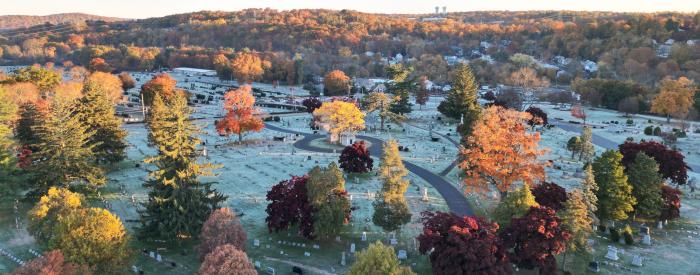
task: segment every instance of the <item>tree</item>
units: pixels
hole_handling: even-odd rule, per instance
[[[377,241],[364,250],[357,253],[355,262],[350,268],[347,275],[407,275],[414,274],[409,267],[401,267],[394,251],[393,247],[383,245],[381,242]]]
[[[532,102],[538,98],[536,91],[549,86],[549,82],[544,78],[540,79],[537,75],[537,72],[531,68],[527,67],[524,67],[510,74],[510,81],[513,86],[521,87],[524,91],[525,96],[528,101]]]
[[[37,125],[35,130],[40,141],[37,147],[36,157],[30,168],[35,175],[31,185],[33,190],[27,196],[34,196],[44,194],[52,186],[60,186],[67,187],[76,185],[91,190],[106,183],[103,169],[96,164],[96,158],[93,152],[96,144],[91,144],[90,140],[95,133],[88,128],[75,113],[74,104],[60,100],[54,100],[51,104],[50,110],[45,122],[41,125]]]
[[[346,146],[339,156],[339,160],[340,168],[344,170],[347,173],[366,173],[372,171],[373,165],[373,160],[370,155],[369,151],[367,149],[364,141],[357,141],[350,146]]]
[[[404,196],[410,182],[403,178],[408,175],[408,170],[405,168],[398,150],[398,143],[394,140],[388,140],[385,145],[380,167],[380,178],[382,179],[383,185],[379,193],[377,198],[373,204],[374,206],[373,222],[387,231],[393,231],[398,229],[403,225],[410,222],[411,214]]]
[[[421,109],[428,102],[430,95],[427,86],[428,81],[427,77],[423,76],[424,77],[421,77],[419,89],[416,91],[415,96],[415,103],[419,105]]]
[[[75,111],[82,124],[87,126],[87,131],[94,133],[89,137],[87,145],[91,147],[97,161],[116,162],[123,160],[125,157],[125,150],[127,146],[124,140],[128,133],[121,128],[122,120],[115,116],[114,104],[104,89],[99,83],[88,80],[83,89],[84,96],[79,100]]]
[[[567,142],[567,144],[566,149],[572,152],[572,159],[573,159],[575,154],[579,152],[580,152],[582,146],[580,137],[571,137]]]
[[[15,134],[15,138],[21,146],[34,151],[38,151],[38,145],[41,141],[38,132],[39,131],[38,126],[44,124],[48,116],[48,103],[43,100],[35,102],[26,102],[19,105],[18,116],[19,116],[15,124],[14,130]]]
[[[17,268],[12,274],[15,275],[34,275],[38,274],[45,275],[89,275],[93,273],[86,266],[73,264],[66,261],[63,254],[60,250],[53,250],[43,254],[39,257],[27,262],[23,265]]]
[[[501,226],[506,226],[511,223],[511,219],[521,217],[527,213],[532,206],[539,206],[528,184],[524,184],[523,186],[513,191],[499,202],[492,215],[494,220]]]
[[[602,221],[610,220],[614,221],[627,219],[628,213],[634,210],[634,206],[637,202],[632,193],[632,185],[629,184],[627,175],[624,174],[624,168],[621,163],[622,155],[618,152],[613,150],[609,150],[605,152],[593,162],[593,168],[595,179],[599,189],[596,195],[598,200],[596,216]]]
[[[239,220],[233,212],[228,208],[221,208],[212,212],[212,213],[203,225],[199,238],[200,238],[200,243],[197,249],[201,260],[208,254],[213,251],[217,247],[227,244],[232,245],[237,249],[245,252],[246,248],[247,236]]]
[[[590,249],[588,242],[588,238],[593,232],[593,218],[589,215],[583,192],[577,188],[575,190],[568,194],[568,200],[565,202],[563,210],[560,215],[562,222],[562,227],[571,234],[571,238],[566,243],[567,252],[572,252],[582,254],[588,253]],[[566,264],[566,258],[564,258],[563,265],[564,267]]]
[[[555,210],[545,207],[532,207],[526,215],[512,220],[510,227],[504,229],[500,234],[505,247],[510,250],[509,257],[513,263],[522,268],[530,269],[539,268],[540,274],[555,274],[557,269],[556,255],[565,251],[566,243],[571,237],[569,232],[562,227],[562,220],[556,216]]]
[[[302,101],[302,105],[306,107],[306,111],[309,113],[313,113],[314,111],[320,107],[321,107],[322,103],[319,99],[314,97],[309,97],[311,98],[307,98]]]
[[[68,261],[83,265],[94,266],[98,273],[119,273],[127,262],[129,256],[128,239],[125,229],[119,218],[105,209],[97,208],[84,208],[69,213],[66,217],[59,219],[53,230],[51,238],[48,243],[49,249],[61,249]]]
[[[199,273],[203,275],[256,275],[258,274],[255,268],[248,258],[245,252],[238,249],[232,245],[226,244],[217,247],[210,253],[206,255],[199,269]]]
[[[313,238],[314,234],[314,222],[312,217],[314,209],[310,203],[307,195],[308,193],[306,185],[308,180],[308,175],[301,177],[292,177],[291,179],[282,181],[272,187],[266,196],[266,200],[270,202],[266,209],[267,217],[265,218],[269,232],[289,229],[293,226],[298,225],[298,233],[302,236],[309,239]]]
[[[313,113],[314,118],[318,120],[318,125],[322,127],[331,134],[331,142],[336,142],[342,133],[352,132],[361,130],[365,128],[364,121],[365,115],[359,110],[355,104],[341,101],[335,101],[331,102],[325,102],[316,110]]]
[[[108,73],[112,71],[114,69],[102,58],[96,57],[91,60],[88,66],[91,72],[101,72]]]
[[[72,81],[67,82],[63,82],[55,87],[53,90],[53,98],[59,98],[62,100],[66,100],[70,101],[78,99],[83,96],[82,91],[84,85],[82,82]]]
[[[220,135],[228,136],[232,133],[238,134],[239,142],[242,142],[243,136],[247,132],[251,131],[260,132],[264,127],[264,123],[257,115],[260,111],[254,107],[255,99],[251,92],[251,86],[245,85],[236,90],[228,91],[224,97],[225,99],[224,108],[227,112],[223,119],[216,123],[216,128]]]
[[[61,75],[58,71],[48,68],[42,67],[38,65],[26,67],[15,71],[13,75],[11,75],[11,79],[16,82],[28,82],[32,83],[37,86],[42,93],[48,93],[54,88],[61,83],[62,79]]]
[[[184,92],[176,88],[176,80],[172,79],[168,74],[164,73],[165,74],[159,74],[155,76],[141,87],[141,97],[142,95],[144,105],[150,107],[153,105],[153,101],[156,95],[159,95],[163,101],[168,102],[173,98],[180,96],[184,96]]]
[[[599,189],[597,183],[595,182],[595,178],[593,170],[592,165],[586,164],[584,168],[584,178],[582,182],[582,192],[583,198],[588,210],[588,214],[594,221],[598,220],[595,214],[597,210],[598,199],[596,194]]]
[[[132,78],[130,74],[126,72],[123,72],[119,74],[118,77],[121,83],[122,90],[126,91],[135,87],[136,84],[134,79]]]
[[[481,108],[477,101],[477,96],[478,85],[469,66],[461,63],[455,70],[455,76],[451,84],[451,88],[444,100],[438,105],[438,111],[448,117],[455,119],[463,119],[463,127],[461,133],[463,138],[470,136],[473,128],[479,117],[481,112]]]
[[[676,219],[680,217],[681,200],[682,192],[676,188],[667,185],[663,185],[661,189],[662,189],[662,196],[664,203],[661,213],[660,218],[664,220],[672,219]]]
[[[191,112],[184,96],[175,96],[167,106],[158,106],[164,104],[157,95],[152,111],[153,117],[158,119],[149,124],[152,141],[157,147],[158,155],[147,159],[147,163],[155,164],[157,169],[150,173],[148,182],[144,183],[144,187],[149,188],[149,199],[142,205],[146,208],[140,212],[142,225],[140,232],[142,237],[167,238],[186,238],[197,235],[204,222],[226,197],[212,188],[212,183],[203,183],[199,181],[199,176],[213,176],[214,166],[208,163],[197,163],[197,147],[201,142],[197,136],[200,131],[189,119]]]
[[[638,112],[639,112],[639,99],[636,97],[628,97],[619,102],[618,111],[625,113],[626,116],[629,116],[629,114],[634,114]]]
[[[393,103],[391,103],[397,99],[392,99],[386,94],[382,92],[373,92],[363,98],[362,104],[368,113],[377,112],[380,119],[380,126],[382,130],[384,130],[385,120],[389,119],[388,120],[392,122],[397,124],[401,124],[405,121],[406,117],[399,113],[394,112],[391,107]]]
[[[41,101],[43,101],[42,94],[39,89],[35,84],[28,82],[20,82],[12,84],[4,85],[3,84],[3,88],[7,91],[9,98],[13,101],[19,106],[24,105],[28,103],[37,104]],[[55,88],[54,85],[51,89]]]
[[[468,190],[488,190],[490,185],[494,186],[501,192],[502,198],[506,195],[512,183],[518,181],[530,184],[544,180],[544,165],[537,159],[545,152],[537,147],[540,137],[539,133],[528,133],[524,125],[530,118],[530,114],[493,106],[486,109],[481,118],[474,127],[473,135],[467,138],[467,146],[459,151],[462,161],[459,166],[466,174],[465,183]]]
[[[344,186],[345,182],[342,172],[333,161],[326,168],[314,167],[309,173],[309,177],[307,183],[308,199],[314,210],[313,217],[314,234],[323,238],[333,236],[339,234],[343,226],[349,222],[351,214],[351,206]]]
[[[677,81],[670,78],[666,78],[661,82],[660,93],[653,99],[651,107],[651,112],[661,115],[665,115],[667,119],[667,123],[669,123],[671,116],[680,119],[685,119],[694,102],[693,98],[697,89],[693,81],[684,77],[680,77]]]
[[[687,173],[688,167],[684,160],[683,154],[679,151],[670,148],[656,141],[643,141],[638,143],[627,141],[624,143],[619,145],[619,151],[623,156],[622,163],[627,167],[634,162],[638,152],[643,152],[654,159],[659,164],[659,172],[663,177],[665,179],[669,179],[676,184],[685,184],[688,178]]]
[[[498,224],[486,221],[484,218],[467,216],[460,217],[453,213],[437,212],[438,213],[422,212],[423,231],[417,238],[420,244],[419,251],[423,254],[428,254],[434,274],[508,274],[512,272],[508,259],[506,250],[503,246],[497,234],[499,228]]]
[[[567,194],[565,189],[555,183],[551,182],[542,182],[534,187],[532,190],[532,194],[534,195],[535,199],[539,205],[551,208],[557,211],[561,210],[564,206],[567,199]]]
[[[663,184],[663,180],[661,176],[658,172],[658,165],[655,160],[642,152],[638,152],[634,163],[630,164],[626,169],[626,173],[629,177],[629,181],[633,188],[632,195],[636,198],[635,213],[647,217],[655,217],[659,216],[663,203],[661,187]]]
[[[533,118],[528,121],[529,126],[540,125],[544,126],[548,125],[547,114],[548,113],[544,112],[541,108],[535,107],[530,106],[532,107],[527,108],[525,112],[529,113],[532,117]]]
[[[590,127],[584,125],[580,139],[581,143],[581,147],[579,155],[579,160],[582,160],[587,163],[590,162],[595,154],[595,149],[592,138],[592,131]]]
[[[587,115],[583,107],[579,104],[574,106],[573,106],[571,110],[571,115],[576,118],[584,120],[583,121],[584,126],[586,123],[586,121]]]
[[[343,71],[337,70],[333,70],[325,75],[323,80],[324,88],[324,96],[340,96],[349,94],[350,84],[350,79]]]
[[[100,87],[101,92],[105,94],[111,103],[117,103],[123,101],[123,93],[122,82],[118,77],[114,75],[109,73],[99,72],[95,72],[88,77],[85,81],[86,85],[91,84],[94,86]]]
[[[253,82],[260,79],[264,72],[264,62],[259,56],[257,52],[244,51],[238,53],[231,61],[230,65],[234,77],[240,85]]]
[[[388,77],[391,81],[387,82],[387,91],[388,91],[395,96],[389,107],[391,112],[396,114],[403,115],[412,112],[412,105],[409,101],[409,96],[410,92],[416,89],[416,83],[415,78],[409,76],[413,71],[412,67],[405,68],[401,63],[393,65],[390,65],[386,68]]]
[[[12,160],[12,153],[11,147],[13,143],[11,138],[12,132],[11,126],[14,124],[17,113],[17,105],[9,97],[8,93],[0,85],[0,179],[4,178],[5,171],[10,168]]]
[[[51,187],[45,195],[41,196],[38,202],[28,213],[29,221],[28,231],[37,239],[43,242],[47,242],[51,238],[53,229],[60,219],[67,217],[72,212],[82,208],[84,197],[78,193],[74,193],[64,188]]]

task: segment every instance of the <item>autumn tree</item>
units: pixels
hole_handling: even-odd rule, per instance
[[[469,66],[464,64],[460,64],[456,68],[451,88],[443,101],[439,105],[437,109],[442,114],[448,117],[459,120],[463,120],[460,132],[463,138],[470,136],[482,110],[477,101],[478,95],[478,85]]]
[[[350,79],[343,71],[337,70],[333,70],[325,75],[323,80],[324,88],[324,96],[335,96],[346,95],[349,93],[350,85]]]
[[[510,224],[512,218],[517,218],[521,217],[527,213],[531,207],[539,205],[534,196],[529,185],[525,184],[509,193],[509,195],[501,200],[495,208],[492,216],[494,221],[495,221],[502,226],[506,226]]]
[[[531,126],[540,125],[544,126],[548,125],[547,114],[546,112],[545,112],[541,109],[537,107],[532,107],[532,106],[528,108],[524,111],[530,114],[532,118],[527,122]]]
[[[91,271],[87,266],[74,264],[66,261],[63,254],[60,250],[52,250],[45,253],[39,257],[27,262],[23,265],[17,268],[11,275],[34,275],[38,274],[45,275],[89,275],[93,273]]]
[[[393,103],[396,99],[391,97],[385,93],[381,92],[373,92],[366,96],[362,100],[362,104],[367,113],[371,113],[376,112],[380,119],[380,126],[383,131],[384,129],[385,121],[388,120],[393,123],[402,124],[406,120],[405,116],[399,113],[394,112],[391,107]]]
[[[85,125],[92,134],[88,139],[87,145],[91,147],[97,161],[102,162],[117,162],[122,160],[126,157],[125,150],[127,146],[125,139],[127,132],[121,128],[122,121],[119,117],[115,116],[114,101],[105,90],[105,86],[96,81],[88,80],[85,85],[82,92],[85,95],[79,100],[75,111],[82,124]]]
[[[466,147],[459,150],[462,161],[459,166],[467,175],[464,182],[468,190],[484,191],[489,189],[491,184],[501,192],[501,196],[505,197],[512,184],[517,181],[529,184],[533,184],[544,179],[544,164],[537,159],[545,152],[537,147],[540,137],[539,132],[531,133],[527,132],[525,125],[530,118],[530,114],[493,106],[486,109],[481,118],[476,124],[472,136],[468,137]]]
[[[539,94],[536,92],[549,86],[549,81],[545,78],[539,78],[536,71],[531,68],[527,67],[523,67],[518,70],[511,73],[509,80],[512,85],[517,87],[521,87],[524,91],[525,96],[527,100],[531,103],[539,98]]]
[[[428,254],[434,274],[508,274],[512,272],[506,250],[503,246],[497,233],[499,228],[498,224],[486,221],[483,217],[459,216],[453,213],[437,212],[438,213],[422,212],[423,231],[417,238],[420,244],[419,251],[423,254]]]
[[[681,218],[680,217],[681,200],[682,192],[678,189],[667,185],[663,185],[661,189],[662,189],[662,197],[664,201],[664,204],[661,211],[660,218],[664,220]]]
[[[382,188],[378,194],[377,198],[373,204],[374,206],[373,222],[387,231],[394,231],[398,229],[403,225],[410,222],[411,214],[404,196],[410,183],[405,177],[409,174],[403,163],[398,148],[398,143],[394,140],[389,140],[384,145],[384,150],[380,166],[380,177],[383,183]]]
[[[347,173],[366,173],[372,171],[373,165],[373,160],[370,155],[369,151],[367,149],[364,141],[357,141],[350,145],[345,147],[341,153],[339,157],[338,163],[340,164],[340,168],[344,170]]]
[[[118,77],[121,83],[122,90],[125,91],[126,91],[135,87],[136,83],[134,79],[132,78],[130,74],[126,72],[123,72],[119,74]]]
[[[6,172],[10,167],[12,162],[12,148],[13,142],[12,137],[12,126],[15,122],[18,108],[14,101],[11,100],[8,93],[0,85],[0,180],[3,179]]]
[[[188,106],[184,96],[175,96],[166,107],[157,95],[152,110],[153,117],[158,119],[150,122],[149,128],[152,141],[157,147],[158,155],[148,158],[146,162],[155,165],[155,170],[150,173],[149,179],[143,186],[149,189],[148,200],[143,204],[144,208],[140,213],[142,226],[140,230],[141,237],[164,238],[187,238],[198,234],[204,222],[226,197],[212,188],[212,183],[205,183],[200,181],[198,177],[214,175],[212,170],[216,167],[208,163],[198,163],[197,158],[197,148],[201,141],[197,136],[201,130],[189,120],[192,111]]]
[[[6,85],[2,85],[7,92],[9,98],[13,101],[19,106],[29,103],[36,104],[42,100],[42,94],[40,91],[38,86],[32,83],[28,82],[19,82]],[[52,89],[59,85],[57,84],[51,87]]]
[[[651,112],[666,116],[668,124],[672,116],[679,119],[685,119],[694,102],[693,98],[697,88],[692,80],[681,76],[678,80],[674,80],[670,78],[666,78],[661,82],[660,93],[653,99],[651,107]]]
[[[349,222],[351,214],[351,207],[347,192],[345,189],[345,182],[342,172],[333,161],[326,168],[314,167],[309,173],[309,177],[307,182],[308,198],[309,202],[314,210],[313,217],[314,235],[325,238],[339,234],[343,226]]]
[[[241,85],[255,81],[260,79],[263,74],[265,65],[263,60],[262,60],[257,52],[244,51],[240,52],[231,60],[230,65],[233,76],[237,81]]]
[[[317,109],[321,107],[322,103],[319,99],[314,97],[309,97],[311,98],[307,98],[302,101],[302,105],[306,107],[306,111],[309,113],[312,113]]]
[[[635,161],[638,152],[643,152],[654,159],[659,164],[659,172],[663,177],[664,179],[668,179],[677,184],[685,184],[688,178],[687,174],[688,166],[684,160],[683,154],[679,151],[668,147],[656,141],[643,141],[638,143],[627,141],[624,143],[619,145],[619,152],[623,155],[622,162],[627,168],[628,166]]]
[[[584,120],[583,121],[584,126],[586,123],[586,121],[587,115],[583,107],[579,104],[580,105],[576,105],[571,108],[571,115],[576,118]]]
[[[66,217],[71,213],[83,207],[84,197],[77,193],[72,192],[64,188],[51,187],[47,191],[45,195],[41,196],[39,200],[33,208],[28,213],[29,222],[28,231],[37,239],[43,242],[47,242],[52,236],[54,228],[60,219]]]
[[[341,101],[335,101],[331,102],[324,102],[318,109],[313,112],[314,118],[318,120],[318,125],[322,127],[330,133],[330,138],[331,142],[335,142],[339,140],[340,135],[344,133],[358,131],[365,128],[364,121],[365,114],[360,111],[355,104]]]
[[[539,205],[551,208],[557,211],[561,210],[564,206],[567,199],[567,195],[566,190],[562,187],[553,182],[543,182],[532,188],[532,192],[535,197],[535,199]]]
[[[384,245],[378,241],[377,242],[370,244],[368,248],[358,252],[356,255],[356,260],[350,268],[347,274],[350,275],[383,275],[387,274],[396,275],[409,275],[414,274],[409,267],[401,267],[397,258],[393,247]]]
[[[556,216],[555,210],[545,207],[532,207],[525,216],[513,219],[509,227],[505,228],[500,234],[503,241],[504,246],[510,251],[509,256],[511,262],[522,268],[531,269],[538,268],[541,274],[555,274],[557,269],[557,264],[555,256],[565,251],[566,247],[566,243],[571,237],[569,232],[562,227],[562,220]]]
[[[270,232],[277,232],[281,230],[287,230],[293,226],[298,226],[298,234],[309,239],[313,238],[314,234],[313,208],[309,201],[307,187],[308,175],[301,177],[292,177],[291,179],[282,181],[272,187],[270,191],[266,194],[266,199],[269,203],[266,209],[267,216],[265,220]]]
[[[112,66],[107,63],[105,59],[98,57],[94,57],[90,62],[88,66],[89,70],[92,72],[101,72],[108,73],[112,71],[113,70]]]
[[[167,102],[171,99],[177,96],[183,96],[184,92],[176,88],[176,81],[167,74],[163,74],[159,74],[155,76],[149,81],[142,86],[140,92],[144,102],[143,101],[144,105],[149,107],[153,105],[153,101],[156,94],[160,96],[163,101]]]
[[[642,152],[638,152],[634,162],[626,168],[626,173],[632,186],[632,195],[636,198],[635,213],[645,217],[658,217],[663,206],[662,192],[661,188],[663,184],[663,180],[661,176],[658,172],[658,165],[654,159]]]
[[[226,114],[222,120],[217,121],[216,125],[216,129],[219,134],[227,136],[231,134],[237,134],[240,142],[242,142],[244,133],[252,131],[259,132],[264,128],[264,122],[257,116],[261,111],[254,107],[255,99],[251,92],[251,86],[245,85],[238,89],[227,92],[224,97],[225,100],[224,107]]]
[[[199,269],[199,273],[203,275],[256,275],[258,274],[255,268],[248,258],[245,252],[238,249],[234,246],[229,244],[225,244],[215,248],[211,253],[207,254]]]
[[[581,184],[582,188],[582,192],[583,198],[588,210],[588,215],[595,221],[597,221],[597,217],[594,215],[597,211],[598,199],[596,195],[599,189],[597,184],[595,181],[595,177],[592,166],[591,164],[587,164],[584,168],[584,178]]]
[[[228,208],[221,208],[212,212],[212,213],[202,226],[201,232],[199,237],[200,243],[197,248],[200,259],[204,259],[206,255],[210,253],[220,246],[225,245],[231,245],[241,251],[245,252],[246,248],[247,236],[239,220],[233,212]]]
[[[56,86],[53,90],[53,98],[58,98],[61,100],[66,100],[70,101],[74,100],[79,99],[83,97],[82,90],[84,85],[82,82],[72,81],[67,82],[63,82]]]
[[[31,66],[19,69],[13,73],[10,77],[15,82],[28,82],[33,84],[37,86],[39,90],[43,93],[51,92],[51,90],[61,83],[62,77],[60,73],[56,70],[49,68],[36,65]]]
[[[101,92],[105,94],[111,103],[117,103],[123,101],[123,93],[122,82],[118,77],[114,75],[109,73],[99,72],[95,72],[90,75],[85,81],[86,85],[91,85],[95,86],[100,87]]]
[[[606,221],[610,220],[614,221],[627,219],[629,213],[633,211],[636,200],[632,194],[632,185],[629,184],[627,175],[624,174],[624,168],[621,163],[622,156],[619,152],[612,150],[608,150],[594,160],[592,167],[595,177],[595,181],[599,188],[596,194],[598,200],[596,216],[602,221]]]
[[[570,252],[580,254],[587,254],[590,249],[588,242],[589,237],[593,232],[593,218],[589,215],[583,192],[577,188],[575,190],[568,194],[568,199],[565,203],[563,209],[560,213],[560,216],[562,220],[562,227],[571,234],[571,238],[566,243],[567,254]],[[562,264],[565,268],[566,262],[566,258],[565,257]]]

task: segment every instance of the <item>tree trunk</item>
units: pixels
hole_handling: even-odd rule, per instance
[[[238,134],[239,139],[239,143],[242,143],[242,132]]]
[[[667,117],[667,123],[670,123],[670,117],[671,119],[670,114],[667,114],[666,119]]]
[[[384,116],[382,116],[380,115],[381,130],[384,130],[384,126],[385,120]]]

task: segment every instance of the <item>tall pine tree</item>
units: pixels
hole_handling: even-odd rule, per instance
[[[324,238],[339,234],[343,226],[349,222],[351,211],[351,205],[344,186],[345,182],[342,172],[333,161],[326,168],[314,167],[309,173],[309,178],[307,182],[308,198],[314,210],[313,218],[314,230],[315,235]]]
[[[41,142],[37,146],[38,152],[33,156],[34,162],[30,165],[35,177],[31,185],[33,190],[28,195],[42,195],[52,186],[72,187],[72,189],[84,188],[90,191],[106,183],[103,169],[97,165],[93,149],[99,143],[89,143],[95,132],[88,129],[75,114],[75,102],[56,98],[51,103],[50,110],[45,122],[33,128]]]
[[[413,70],[411,67],[407,68],[400,64],[392,65],[387,67],[387,75],[392,81],[387,84],[388,85],[387,90],[392,93],[395,97],[389,108],[392,113],[403,115],[412,112],[412,105],[409,101],[409,95],[411,91],[415,90],[417,84],[415,78],[409,76]]]
[[[40,142],[39,136],[36,130],[38,126],[43,124],[48,114],[48,103],[43,100],[36,102],[28,102],[22,103],[19,107],[19,116],[15,126],[15,137],[20,145],[34,151],[38,151],[38,145]]]
[[[635,213],[647,217],[657,217],[661,212],[664,202],[662,198],[661,188],[663,184],[663,178],[658,172],[658,165],[654,159],[642,152],[638,152],[634,163],[630,164],[627,169],[627,173],[629,180],[633,187],[633,195],[637,201],[635,208]]]
[[[100,162],[117,162],[125,159],[125,151],[126,145],[124,139],[128,133],[121,128],[122,120],[115,116],[114,106],[104,89],[95,82],[87,81],[83,88],[83,96],[79,101],[76,112],[82,123],[87,126],[89,131],[94,131],[94,135],[91,136],[89,144],[94,145],[93,149],[96,159]]]
[[[200,130],[189,120],[191,112],[183,95],[177,95],[171,99],[167,105],[156,95],[153,101],[152,116],[149,124],[152,140],[158,149],[158,155],[145,160],[158,168],[151,173],[149,181],[143,185],[150,189],[148,201],[142,205],[146,208],[140,213],[142,226],[140,232],[142,237],[171,238],[186,238],[197,235],[203,224],[213,210],[217,209],[225,197],[212,188],[211,183],[200,183],[199,176],[212,176],[214,166],[207,163],[201,164],[197,162],[197,147],[201,141],[195,136]]]
[[[456,68],[453,80],[451,84],[451,88],[444,100],[438,105],[438,111],[448,117],[459,120],[463,118],[463,124],[460,125],[458,129],[462,136],[466,137],[471,135],[472,129],[475,122],[478,118],[481,112],[481,107],[477,101],[478,93],[478,85],[474,76],[469,66],[465,64],[461,64]]]
[[[408,170],[405,168],[398,150],[398,143],[394,140],[388,140],[384,146],[384,153],[381,160],[380,171],[380,177],[383,182],[382,188],[373,204],[375,211],[373,215],[373,222],[387,231],[393,231],[398,229],[403,225],[410,222],[411,214],[404,196],[410,182],[404,178],[408,175]]]
[[[6,91],[0,85],[0,183],[0,195],[9,186],[5,185],[10,181],[9,173],[14,163],[14,159],[12,150],[13,142],[12,137],[11,139],[12,131],[11,127],[17,113],[17,107],[12,99],[10,99]]]
[[[588,238],[593,232],[592,226],[593,220],[588,213],[588,209],[584,199],[583,191],[576,189],[569,194],[563,211],[559,214],[562,220],[564,229],[571,233],[571,237],[567,242],[567,252],[571,252],[581,254],[585,254],[589,252]],[[565,267],[566,262],[565,257],[563,265]]]
[[[590,162],[595,154],[595,148],[592,141],[592,132],[590,127],[586,126],[583,129],[581,137],[580,136],[579,160],[582,160],[587,163]]]
[[[585,165],[584,178],[582,182],[582,193],[584,201],[587,207],[589,216],[595,221],[597,220],[595,213],[597,210],[598,199],[596,194],[599,190],[598,186],[595,181],[595,178],[592,166],[590,163]]]
[[[595,160],[592,165],[595,177],[595,181],[598,185],[599,189],[596,195],[598,199],[597,212],[597,217],[602,221],[612,220],[613,221],[628,219],[628,213],[633,211],[636,200],[632,194],[632,185],[628,183],[628,178],[624,172],[624,166],[621,165],[622,156],[618,151],[608,150]]]

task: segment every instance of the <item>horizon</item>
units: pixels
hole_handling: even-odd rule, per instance
[[[203,11],[214,11],[233,12],[253,8],[268,8],[283,11],[302,9],[353,10],[359,12],[381,14],[430,14],[435,12],[435,7],[446,7],[448,13],[463,12],[476,12],[499,11],[507,12],[530,11],[575,11],[598,12],[639,13],[674,12],[687,13],[692,13],[700,11],[700,0],[680,1],[673,3],[664,0],[622,1],[591,0],[584,3],[568,0],[554,2],[544,0],[536,0],[525,3],[514,0],[506,0],[483,3],[462,3],[456,0],[440,0],[429,3],[425,2],[415,2],[407,4],[403,1],[392,0],[379,3],[366,0],[336,2],[332,3],[318,0],[304,1],[303,3],[287,2],[280,3],[272,0],[261,0],[254,3],[243,3],[219,2],[212,0],[202,0],[195,3],[182,1],[165,1],[161,0],[151,1],[145,3],[134,0],[125,0],[118,3],[114,2],[103,3],[74,0],[63,0],[63,5],[57,6],[54,1],[44,0],[25,0],[4,5],[5,12],[2,16],[44,16],[65,13],[81,13],[100,16],[127,19],[140,19]]]

